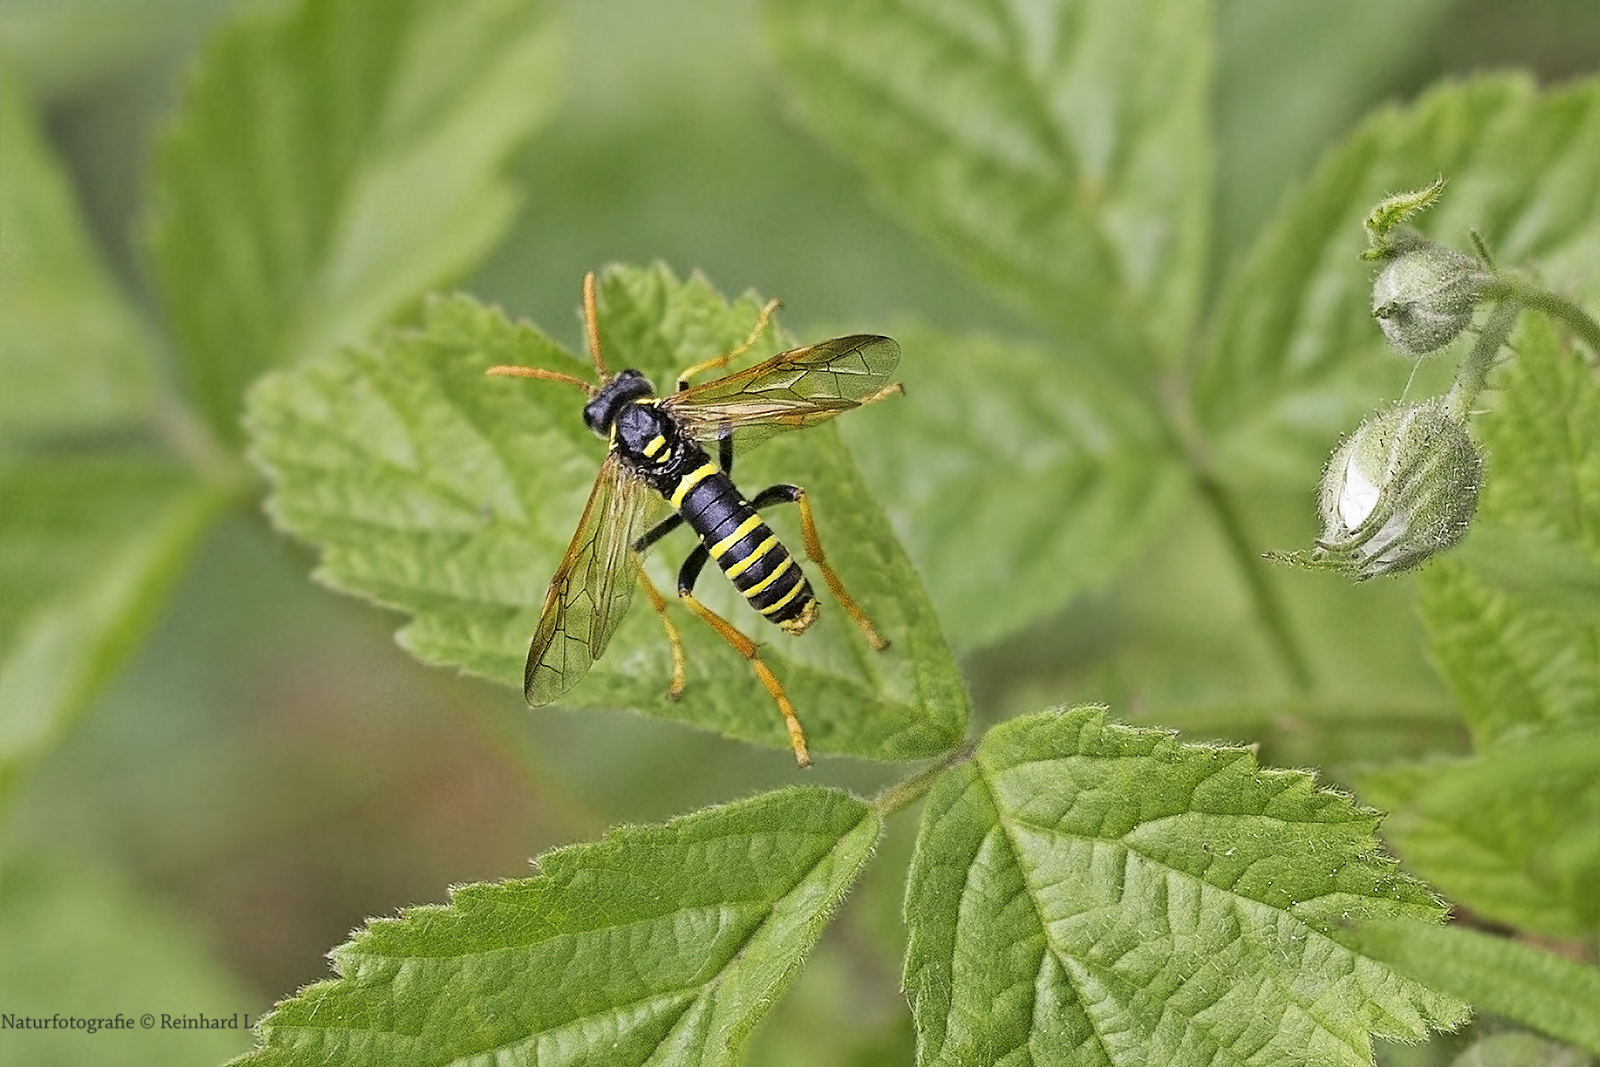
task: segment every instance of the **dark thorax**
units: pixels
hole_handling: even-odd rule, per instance
[[[638,370],[625,370],[607,382],[584,409],[584,421],[594,433],[609,440],[623,463],[663,496],[670,496],[684,475],[707,461],[707,453],[682,430],[673,418],[660,406],[652,383]]]

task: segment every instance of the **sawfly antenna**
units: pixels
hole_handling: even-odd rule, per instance
[[[606,381],[607,375],[603,360],[598,329],[595,289],[595,275],[593,271],[588,271],[585,276],[583,286],[583,293],[585,324],[591,355],[599,380]]]
[[[604,382],[607,377],[601,352],[597,321],[594,271],[589,271],[585,277],[583,287],[584,312],[586,331],[592,359],[600,381]],[[593,397],[600,391],[598,386],[571,375],[551,370],[513,365],[497,365],[487,369],[484,374],[492,376],[513,376],[554,381],[577,386]]]

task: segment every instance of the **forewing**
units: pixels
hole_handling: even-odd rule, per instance
[[[646,485],[630,473],[612,452],[603,464],[570,545],[551,582],[536,632],[530,645],[525,674],[525,695],[530,706],[549,704],[577,683],[601,655],[626,613],[636,580],[629,554],[634,540],[639,536],[652,498]]]
[[[859,334],[844,336],[778,354],[746,370],[665,397],[662,403],[692,435],[701,440],[725,437],[739,430],[741,439],[762,438],[776,432],[814,425],[855,407],[885,387],[901,356],[898,344],[889,337]]]

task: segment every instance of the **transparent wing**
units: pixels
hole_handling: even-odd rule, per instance
[[[778,354],[746,370],[664,397],[662,404],[690,434],[701,440],[737,435],[742,440],[759,440],[777,432],[814,425],[855,407],[884,388],[899,361],[900,345],[885,336],[859,334],[844,336]]]
[[[636,579],[629,555],[654,499],[647,486],[626,470],[612,452],[602,466],[572,540],[551,581],[536,632],[531,642],[525,672],[525,695],[529,704],[539,706],[553,702],[579,681],[602,654],[627,611]]]

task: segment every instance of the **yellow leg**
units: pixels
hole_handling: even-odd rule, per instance
[[[868,644],[876,651],[883,651],[889,647],[889,642],[878,634],[863,611],[846,590],[840,578],[827,560],[817,532],[812,512],[804,489],[799,489],[796,501],[799,507],[803,539],[808,558],[818,567],[835,598],[861,630]]]
[[[676,385],[677,390],[681,391],[687,388],[691,377],[726,365],[751,349],[766,329],[772,316],[781,305],[780,301],[773,299],[764,306],[759,314],[752,332],[744,342],[730,352],[690,366],[679,375]]]
[[[719,615],[705,606],[688,591],[680,591],[680,598],[715,630],[750,663],[757,676],[774,700],[785,719],[795,757],[800,768],[810,767],[811,762],[803,732],[793,706],[779,682],[759,656],[759,647]]]
[[[667,694],[669,699],[678,700],[686,685],[686,659],[681,639],[667,612],[667,604],[647,574],[638,553],[630,553],[630,557],[641,585],[663,625],[672,650],[673,660],[672,678]]]

